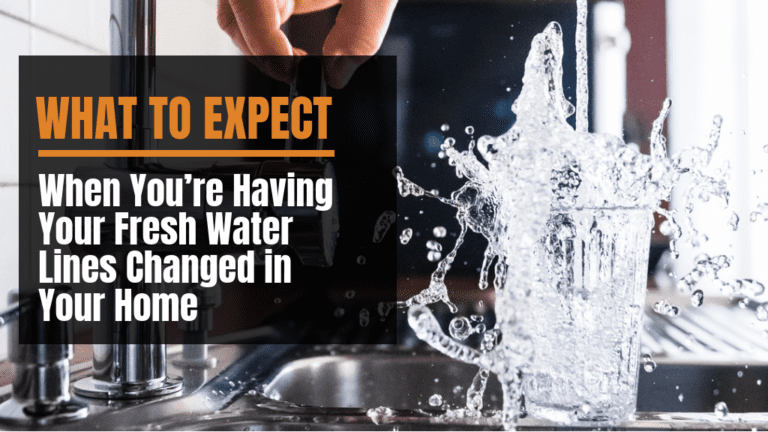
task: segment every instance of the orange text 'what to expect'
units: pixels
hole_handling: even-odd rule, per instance
[[[327,139],[328,107],[332,105],[331,97],[295,97],[292,101],[287,97],[204,97],[204,139],[258,139],[258,126],[269,121],[272,139],[287,139],[291,136],[298,139],[307,139],[315,130],[319,139]],[[39,132],[40,139],[132,139],[135,125],[134,111],[137,104],[137,97],[36,97]],[[166,129],[174,140],[186,139],[191,133],[191,105],[188,99],[180,96],[174,97],[155,96],[148,98],[149,119],[155,139],[163,139]]]

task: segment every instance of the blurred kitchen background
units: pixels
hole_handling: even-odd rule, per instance
[[[669,241],[655,229],[653,234],[649,282],[652,299],[673,298],[674,275],[682,276],[691,268],[694,256],[703,252],[732,254],[734,266],[722,275],[768,281],[768,208],[752,222],[749,217],[768,199],[768,86],[765,77],[768,66],[768,2],[763,0],[610,0],[590,2],[589,27],[590,77],[590,129],[620,135],[647,153],[649,132],[666,96],[674,100],[667,130],[671,153],[706,142],[713,116],[720,113],[725,119],[720,147],[715,156],[717,167],[730,160],[731,209],[723,210],[714,203],[697,206],[693,221],[709,238],[701,249],[682,248],[681,260],[674,262],[663,256]],[[438,152],[445,135],[455,137],[461,148],[469,141],[464,128],[472,125],[476,135],[500,135],[515,122],[510,107],[520,90],[524,62],[532,37],[552,21],[560,22],[564,31],[564,86],[566,95],[575,105],[575,54],[574,41],[576,0],[400,0],[380,53],[398,57],[398,162],[413,181],[447,195],[462,184]],[[18,285],[18,166],[18,55],[109,55],[110,2],[106,0],[0,0],[0,189],[0,227],[0,306],[4,306],[8,291]],[[216,23],[216,0],[157,0],[157,55],[236,55],[240,53]],[[442,240],[444,250],[451,248],[458,229],[451,210],[428,200],[406,199],[398,209],[401,227],[405,216],[415,235],[409,246],[399,246],[399,287],[404,297],[423,288],[435,264],[428,261],[426,244],[435,226],[445,226],[449,235]],[[480,235],[469,235],[448,279],[452,297],[459,302],[477,298],[476,282],[485,244]],[[727,225],[733,210],[742,220],[736,232]],[[295,17],[286,28],[304,26],[312,17]],[[300,45],[301,31],[291,31],[295,43]],[[705,293],[717,296],[717,287],[705,287]],[[332,11],[318,13],[319,20],[332,15]],[[5,357],[5,344],[0,342],[0,358]],[[719,300],[727,306],[732,299]]]

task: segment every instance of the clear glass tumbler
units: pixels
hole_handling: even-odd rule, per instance
[[[596,209],[578,209],[552,213],[548,223],[548,235],[540,241],[536,250],[537,282],[530,295],[531,309],[531,337],[535,351],[531,369],[522,379],[527,411],[534,416],[564,423],[579,421],[615,421],[631,418],[636,408],[639,361],[639,342],[643,320],[652,214],[649,210],[600,208]]]

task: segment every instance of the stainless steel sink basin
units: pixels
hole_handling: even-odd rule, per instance
[[[476,366],[468,365],[422,349],[417,351],[371,352],[324,355],[292,361],[281,368],[263,391],[269,397],[298,404],[322,407],[366,408],[384,406],[399,409],[439,409],[428,404],[429,397],[437,393],[452,408],[465,407],[467,387],[478,370]],[[731,412],[768,412],[768,367],[761,365],[685,365],[661,363],[653,373],[640,372],[638,412],[712,412],[716,402],[725,401]],[[483,406],[494,411],[501,408],[501,388],[495,377],[490,375]]]
[[[419,430],[480,430],[501,428],[500,418],[495,411],[501,408],[500,386],[492,374],[486,391],[484,416],[479,418],[454,418],[446,408],[464,408],[467,386],[478,369],[447,358],[423,346],[407,349],[400,347],[328,347],[298,348],[292,355],[296,358],[276,367],[266,378],[267,384],[262,390],[267,399],[242,397],[224,411],[241,413],[210,426],[232,430],[257,430],[258,426],[244,418],[242,414],[265,408],[279,419],[290,419],[296,428],[358,430],[382,429]],[[768,428],[768,399],[755,377],[768,375],[766,366],[678,365],[662,361],[653,373],[641,372],[638,411],[634,420],[612,425],[612,429],[641,430],[763,430]],[[518,427],[522,430],[555,429],[591,429],[607,426],[599,423],[563,426],[529,417],[521,419]],[[714,416],[713,407],[717,401],[725,401],[732,412],[724,420]],[[390,414],[374,421],[365,413],[376,406],[393,408]],[[434,394],[440,394],[447,405],[432,407],[427,400]],[[735,385],[738,392],[726,394],[725,389]],[[272,422],[266,429],[279,429],[284,427]],[[723,388],[716,396],[709,388]],[[680,392],[684,394],[683,401],[678,400]],[[752,385],[759,390],[748,390]]]
[[[652,354],[657,366],[652,373],[640,371],[637,412],[712,412],[716,403],[725,401],[731,412],[768,412],[768,340],[756,333],[751,323],[755,315],[746,310],[718,305],[702,308],[690,308],[675,319],[650,312],[646,318],[643,351]],[[452,360],[422,345],[417,348],[392,347],[375,349],[366,347],[314,349],[311,355],[283,364],[268,381],[265,395],[304,405],[332,407],[366,408],[384,406],[400,409],[436,409],[427,403],[431,395],[438,394],[450,408],[465,407],[467,387],[479,368]],[[491,374],[483,405],[490,410],[501,409],[501,388],[495,377]]]
[[[336,354],[335,356],[323,355],[294,361],[284,366],[263,392],[270,397],[305,405],[331,407],[369,408],[382,406],[399,409],[437,409],[428,404],[429,397],[435,394],[441,395],[443,402],[453,406],[465,406],[467,386],[478,371],[478,367],[456,361],[434,352],[409,350],[405,351]],[[498,381],[492,377],[488,381],[487,396],[485,406],[491,409],[501,409],[501,389]]]

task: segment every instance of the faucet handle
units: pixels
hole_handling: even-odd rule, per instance
[[[11,306],[0,315],[4,323],[9,323],[9,358],[14,367],[14,380],[12,386],[12,398],[0,405],[0,419],[15,424],[46,424],[82,418],[87,415],[87,407],[71,401],[69,391],[70,361],[73,356],[72,336],[73,328],[71,323],[57,321],[43,322],[42,311],[37,305],[34,292],[13,290],[10,297]],[[35,332],[41,338],[38,344],[19,344],[19,338],[22,333]],[[69,287],[61,286],[55,289],[61,292],[72,291]]]

